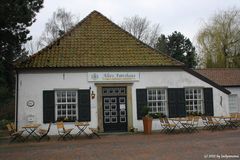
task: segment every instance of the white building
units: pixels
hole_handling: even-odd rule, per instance
[[[34,122],[45,125],[50,122],[54,122],[65,119],[72,122],[65,122],[69,126],[74,127],[74,121],[88,121],[91,127],[98,128],[100,132],[128,131],[133,127],[139,130],[143,130],[142,119],[142,108],[148,106],[151,113],[162,113],[170,117],[186,116],[187,113],[195,112],[210,115],[226,115],[229,113],[228,106],[228,97],[229,91],[194,71],[186,68],[182,63],[164,54],[157,51],[138,40],[115,24],[98,12],[94,11],[78,24],[70,31],[50,45],[39,52],[33,55],[26,61],[18,65],[17,69],[16,102],[16,121],[18,128],[28,123]],[[160,124],[158,119],[153,120],[153,130],[160,130]],[[57,134],[56,126],[54,124],[51,130],[51,134]]]
[[[213,68],[209,69],[195,70],[199,73],[213,81],[230,91],[231,93],[229,96],[229,112],[232,113],[240,112],[240,69],[238,68]]]

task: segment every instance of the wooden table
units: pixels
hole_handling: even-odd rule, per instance
[[[90,135],[84,131],[88,128],[89,124],[88,122],[75,122],[75,125],[78,129],[79,130],[77,134],[76,133],[76,137],[81,135],[82,134],[83,134],[89,137]]]
[[[182,124],[182,123],[187,121],[187,118],[185,117],[178,117],[174,118],[169,118],[169,120],[171,120],[179,129],[183,129],[184,127]]]
[[[232,128],[234,128],[232,127],[236,128],[240,126],[240,118],[236,116],[237,117],[230,116],[226,116],[229,117],[225,119],[225,122],[228,124],[226,125]]]
[[[36,138],[36,141],[39,136],[35,133],[36,129],[41,125],[39,124],[28,124],[22,127],[28,134],[25,138],[25,140],[29,139],[31,135],[35,140]]]

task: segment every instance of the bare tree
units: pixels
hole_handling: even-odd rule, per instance
[[[216,14],[206,23],[204,25],[197,35],[197,39],[199,50],[203,55],[203,60],[206,67],[239,67],[240,61],[240,9],[233,8],[225,11],[221,11]]]
[[[24,44],[23,48],[24,47],[26,52],[31,55],[31,54],[35,53],[42,48],[41,47],[39,44],[39,40],[35,40],[33,39],[29,41],[25,44]]]
[[[122,28],[130,33],[138,39],[148,44],[153,47],[157,41],[157,37],[158,38],[160,34],[159,35],[160,29],[159,24],[157,24],[151,25],[150,20],[149,22],[146,18],[142,18],[137,15],[134,16],[129,18],[124,18],[124,20],[121,25]]]
[[[54,12],[52,16],[48,21],[45,26],[45,30],[44,31],[40,37],[37,45],[41,47],[41,48],[49,44],[62,35],[66,32],[76,24],[78,20],[78,18],[74,16],[71,12],[67,12],[64,8],[60,8],[55,12]]]

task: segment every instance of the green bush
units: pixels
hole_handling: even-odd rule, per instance
[[[2,130],[6,129],[6,125],[9,123],[11,123],[11,121],[6,119],[2,119],[1,121],[0,119],[0,129]]]
[[[145,105],[142,109],[142,116],[149,116],[149,108],[146,106]]]
[[[165,118],[167,116],[165,114],[161,113],[150,113],[150,116],[154,118],[154,119],[161,118]]]

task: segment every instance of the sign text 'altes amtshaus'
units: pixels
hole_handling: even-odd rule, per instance
[[[140,73],[138,72],[89,72],[88,75],[88,81],[97,82],[116,81],[139,81],[140,77]]]

